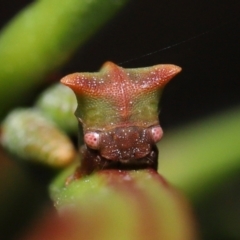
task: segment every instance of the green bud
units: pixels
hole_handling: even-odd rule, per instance
[[[49,88],[42,93],[38,99],[36,103],[36,107],[41,110],[44,114],[46,116],[56,124],[59,128],[68,133],[77,135],[76,134],[78,131],[78,126],[76,118],[74,115],[74,113],[77,107],[77,103],[76,98],[73,92],[68,88],[67,88],[61,84],[55,84],[55,85]]]
[[[68,164],[74,160],[76,155],[76,152],[73,145],[68,137],[60,130],[49,120],[44,117],[41,112],[35,109],[16,109],[9,114],[4,121],[2,125],[1,144],[11,152],[16,155],[26,160],[37,162],[48,165],[54,167],[62,167]]]

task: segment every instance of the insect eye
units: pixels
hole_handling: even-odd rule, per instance
[[[99,147],[100,138],[100,134],[96,132],[89,132],[84,135],[84,140],[86,144],[89,148],[96,149],[100,148]]]
[[[155,143],[157,142],[161,139],[163,135],[163,131],[161,127],[159,126],[154,126],[152,127],[151,128],[151,134],[152,138]]]

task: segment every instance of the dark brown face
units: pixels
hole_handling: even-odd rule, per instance
[[[161,139],[163,133],[161,127],[158,125],[147,128],[138,127],[134,126],[126,127],[121,127],[113,129],[109,131],[99,132],[89,132],[85,133],[84,139],[87,146],[91,149],[98,150],[100,156],[107,160],[114,161],[118,161],[122,163],[129,163],[134,162],[138,159],[142,159],[152,153],[153,145]]]

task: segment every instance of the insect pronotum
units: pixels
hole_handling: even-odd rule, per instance
[[[72,89],[76,96],[78,102],[78,106],[75,114],[79,122],[80,129],[83,133],[84,145],[80,147],[81,157],[81,165],[76,174],[81,175],[89,174],[94,171],[108,168],[127,169],[152,168],[157,169],[158,163],[158,150],[155,144],[162,138],[163,132],[158,119],[159,108],[158,110],[159,101],[163,88],[169,80],[182,70],[180,67],[169,64],[157,65],[150,67],[130,69],[125,69],[116,65],[111,62],[106,62],[100,70],[100,72],[94,73],[76,73],[68,75],[60,80],[61,82]]]

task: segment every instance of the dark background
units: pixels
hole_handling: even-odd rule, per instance
[[[239,32],[240,22],[240,0],[150,0],[144,1],[132,0],[128,6],[89,41],[75,54],[68,64],[59,71],[61,76],[78,71],[97,71],[105,61],[110,60],[126,68],[150,66],[156,64],[172,63],[182,67],[183,71],[167,85],[162,97],[160,118],[164,130],[182,125],[240,105],[240,86],[239,82],[240,64],[240,36]],[[23,193],[19,188],[18,191],[25,195],[20,211],[18,206],[11,211],[17,211],[14,215],[19,224],[13,227],[18,231],[26,222],[22,216],[29,218],[29,213],[27,205],[33,207],[35,203],[37,209],[42,201],[44,191],[38,174],[34,177],[35,171],[29,175],[29,171],[24,170],[33,183]],[[219,231],[217,223],[211,230],[211,225],[214,219],[209,215],[206,222],[207,213],[214,211],[215,200],[223,197],[222,193],[216,193],[216,199],[210,199],[210,203],[206,204],[206,213],[198,213],[201,224],[206,233],[205,239],[229,239],[220,230],[221,236],[216,236]],[[0,4],[0,27],[4,26],[18,11],[33,1],[19,0],[3,0]],[[236,187],[231,184],[225,188],[235,191]],[[7,237],[12,235],[12,226],[9,231]],[[32,189],[33,185],[38,187],[37,191]],[[235,184],[240,182],[237,178]]]
[[[163,63],[171,63],[183,67],[183,72],[167,86],[164,92],[162,101],[161,121],[164,129],[189,122],[240,104],[239,76],[240,50],[240,39],[239,29],[240,25],[240,0],[234,0],[157,0],[150,0],[146,1],[132,0],[128,6],[114,19],[110,22],[78,51],[68,64],[61,71],[62,76],[69,73],[79,71],[97,71],[105,61],[110,60],[124,67],[140,67]],[[2,26],[15,14],[22,8],[32,1],[21,0],[1,1],[0,27]]]
[[[63,71],[64,74],[77,71],[96,71],[105,60],[110,60],[124,67],[136,67],[149,66],[161,63],[172,63],[180,66],[184,69],[181,74],[170,83],[165,89],[162,101],[161,121],[164,128],[175,126],[189,121],[198,119],[232,107],[240,103],[239,75],[240,55],[240,36],[239,32],[240,22],[240,2],[236,0],[232,1],[203,1],[181,0],[183,1],[163,0],[137,1],[135,0],[113,21],[80,51]],[[178,42],[178,46],[172,46]]]

